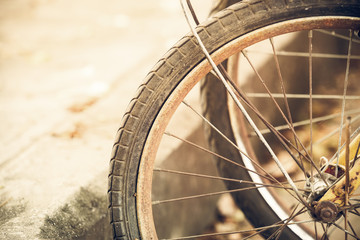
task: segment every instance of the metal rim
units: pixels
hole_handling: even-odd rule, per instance
[[[142,239],[158,239],[153,221],[151,196],[153,167],[157,150],[166,127],[173,114],[181,102],[187,94],[212,68],[207,61],[202,61],[184,78],[176,89],[171,94],[162,108],[154,122],[145,144],[140,162],[139,172],[138,172],[136,208],[137,208],[138,225]],[[225,60],[230,56],[255,43],[269,38],[275,36],[291,32],[321,28],[352,28],[360,24],[360,19],[351,17],[332,16],[328,17],[312,17],[286,21],[261,28],[244,35],[226,44],[211,55],[213,59],[217,64]]]

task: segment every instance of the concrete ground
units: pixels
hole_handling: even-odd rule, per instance
[[[160,0],[137,1],[63,0],[3,0],[0,4],[0,217],[0,239],[100,239],[109,237],[106,221],[106,196],[108,163],[114,137],[126,107],[137,87],[154,64],[188,29],[178,1]],[[208,13],[208,7],[199,7],[205,2],[209,5],[208,0],[194,2],[202,19]],[[93,228],[100,221],[105,222],[103,229]],[[80,212],[83,214],[77,220],[72,217]]]

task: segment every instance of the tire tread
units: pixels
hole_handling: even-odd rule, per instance
[[[143,138],[148,132],[142,132],[140,127],[147,121],[152,121],[143,117],[148,114],[152,106],[157,104],[161,104],[161,99],[165,97],[162,92],[169,92],[173,86],[170,84],[174,79],[183,77],[189,71],[200,61],[204,58],[202,55],[195,38],[189,34],[177,42],[156,64],[146,77],[128,106],[126,112],[121,121],[121,126],[118,131],[115,138],[115,143],[112,150],[109,169],[108,184],[108,192],[110,221],[113,227],[114,239],[118,239],[125,240],[132,239],[135,234],[131,234],[128,232],[137,232],[129,226],[129,217],[132,213],[128,212],[127,201],[135,196],[125,191],[130,191],[128,185],[129,178],[137,177],[130,171],[131,165],[130,160],[133,155],[141,155],[137,152],[139,147],[135,143],[141,133]],[[238,31],[245,33],[250,30],[257,20],[261,20],[265,16],[272,16],[285,9],[300,9],[304,6],[311,6],[320,2],[315,0],[246,0],[237,3],[224,10],[219,12],[196,29],[210,52],[215,51],[220,46],[235,37]],[[337,5],[345,1],[335,0],[326,0],[321,1],[325,6],[332,5]],[[357,9],[353,10],[354,13],[360,9],[359,3],[355,0],[350,0],[346,3],[353,4],[357,4]],[[283,18],[290,17],[285,12]]]

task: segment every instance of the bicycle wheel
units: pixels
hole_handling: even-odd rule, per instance
[[[259,128],[274,155],[270,154],[264,143],[244,119],[244,112],[240,112],[230,98],[219,80],[210,76],[200,82],[212,69],[193,35],[188,35],[178,42],[158,63],[149,74],[128,107],[117,136],[110,164],[109,187],[110,216],[115,239],[189,239],[214,238],[222,233],[203,233],[205,219],[196,222],[199,226],[183,235],[181,224],[196,219],[197,208],[208,207],[204,212],[210,217],[214,214],[213,203],[220,194],[231,193],[253,227],[236,231],[242,238],[262,236],[289,239],[334,238],[347,231],[351,237],[358,238],[351,218],[346,219],[347,227],[340,227],[342,215],[330,222],[319,218],[308,206],[321,197],[325,188],[321,177],[315,178],[320,166],[319,156],[331,157],[338,150],[338,140],[333,139],[333,132],[340,132],[343,116],[353,116],[352,127],[357,128],[357,104],[359,92],[355,82],[358,75],[359,41],[352,33],[360,28],[360,3],[356,1],[288,1],[269,0],[265,1],[244,1],[225,9],[197,28],[198,33],[217,65],[227,59],[232,67],[229,71],[232,78],[238,85],[238,99],[244,103],[254,124]],[[208,161],[215,159],[219,175],[203,167],[186,169],[182,168],[186,159],[193,159],[199,152],[204,153],[199,157]],[[168,169],[165,164],[157,162],[157,158],[173,158],[168,152],[175,140],[188,147],[180,153],[182,161]],[[183,206],[184,202],[190,202],[190,215],[176,223],[171,221],[161,222],[163,214],[173,214],[172,209]],[[267,66],[266,71],[254,70],[249,74],[242,73],[243,59],[249,62],[252,69],[254,55]],[[291,180],[295,184],[296,190],[284,182],[284,176],[272,163],[273,158],[290,164],[286,169]],[[164,190],[172,196],[162,200],[156,195],[159,181],[167,178],[162,175],[169,176],[171,185]],[[209,144],[197,143],[192,133],[198,133],[201,121],[205,128]],[[260,54],[256,50],[266,41],[274,62],[268,64],[267,49]],[[200,88],[204,114],[196,103]],[[219,181],[224,182],[228,190],[224,190],[214,183]],[[195,193],[185,196],[181,193],[195,187]],[[240,74],[237,74],[239,52],[244,56],[240,60]],[[284,42],[283,47],[275,47],[274,43]],[[198,182],[208,181],[207,188]],[[171,181],[176,176],[180,176],[181,180]],[[359,215],[355,208],[352,218]],[[307,186],[315,183],[316,178],[316,188]],[[327,50],[326,54],[314,51]],[[212,199],[204,205],[204,199]],[[303,47],[310,50],[302,53]],[[272,64],[274,70],[267,70]],[[163,224],[167,230],[160,230]],[[344,98],[344,93],[352,95]],[[324,42],[326,36],[331,38]],[[203,192],[209,189],[213,192]]]

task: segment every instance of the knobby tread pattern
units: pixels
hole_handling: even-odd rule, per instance
[[[146,77],[128,106],[126,112],[121,121],[121,126],[118,130],[111,155],[108,184],[109,215],[113,230],[114,238],[123,240],[141,238],[137,226],[135,198],[136,190],[137,169],[142,149],[153,120],[161,106],[171,92],[187,73],[204,58],[194,37],[189,34],[183,38],[172,48],[158,62]],[[357,0],[279,0],[245,0],[230,7],[218,13],[197,28],[198,33],[210,52],[214,51],[234,38],[253,30],[255,25],[259,27],[287,19],[292,19],[304,15],[320,15],[326,11],[336,13],[341,8],[341,4],[353,5],[353,8],[344,8],[343,14],[351,16],[358,16],[360,7]],[[323,10],[317,6],[323,6]]]

